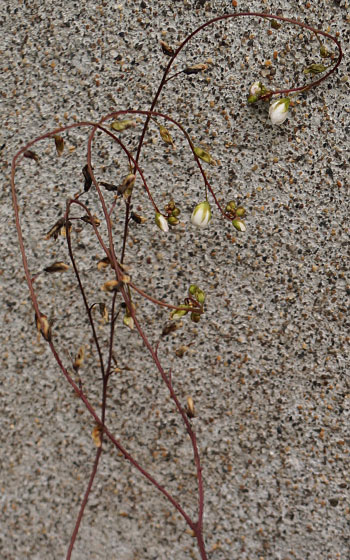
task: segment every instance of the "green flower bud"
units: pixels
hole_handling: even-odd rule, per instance
[[[244,207],[238,207],[236,211],[236,216],[239,217],[243,217],[246,213],[246,211]]]
[[[160,230],[166,233],[169,231],[168,221],[167,220],[162,214],[158,213],[156,213],[155,217],[155,221]]]
[[[191,285],[190,286],[189,291],[190,295],[194,296],[197,292],[199,288],[198,287],[197,285],[193,284]]]
[[[175,319],[173,320],[179,319],[184,316],[188,313],[188,310],[173,310],[170,315],[171,319]]]
[[[200,320],[201,316],[202,315],[194,312],[192,312],[190,317],[193,322],[198,323]]]
[[[232,221],[232,225],[239,231],[242,232],[246,231],[246,227],[244,222],[240,218],[236,218]]]
[[[179,222],[179,220],[173,215],[168,218],[168,223],[173,226],[177,225]]]

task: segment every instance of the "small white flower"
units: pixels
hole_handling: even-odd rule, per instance
[[[169,227],[167,219],[161,214],[160,213],[156,213],[155,217],[155,221],[157,225],[162,231],[166,233],[169,231]]]
[[[206,227],[211,219],[211,209],[209,204],[206,200],[196,206],[192,214],[191,219],[192,224],[193,224],[199,227]]]
[[[273,125],[279,125],[283,123],[287,117],[290,100],[289,98],[282,98],[275,101],[270,105],[269,112],[269,116]]]

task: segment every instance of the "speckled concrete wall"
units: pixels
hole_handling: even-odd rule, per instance
[[[344,58],[336,74],[318,88],[296,97],[288,119],[281,127],[271,127],[266,104],[247,106],[246,97],[250,84],[258,78],[275,87],[306,83],[303,67],[314,62],[318,41],[308,33],[286,24],[277,32],[259,18],[224,21],[200,34],[179,57],[178,68],[204,61],[210,65],[205,74],[174,79],[165,87],[157,109],[179,119],[194,141],[209,148],[218,165],[206,168],[220,203],[233,198],[247,208],[246,233],[239,233],[214,210],[210,228],[199,230],[190,224],[191,209],[204,197],[202,179],[183,140],[173,127],[176,150],[163,145],[153,124],[146,138],[141,165],[161,209],[172,196],[182,209],[180,224],[165,236],[155,227],[151,205],[139,188],[134,201],[149,219],[144,226],[132,225],[126,254],[133,280],[155,296],[178,304],[193,281],[207,292],[206,314],[198,325],[184,318],[182,327],[162,340],[158,353],[166,368],[172,367],[174,386],[182,402],[192,394],[198,415],[193,421],[198,436],[204,472],[206,505],[204,533],[210,560],[348,560],[350,527],[349,338],[349,67],[348,56],[350,9],[348,1],[271,2],[185,1],[11,1],[1,3],[1,114],[1,233],[1,501],[0,556],[5,560],[63,559],[96,452],[91,436],[93,422],[67,384],[43,340],[38,340],[18,248],[10,192],[10,163],[15,152],[30,139],[61,124],[98,118],[113,109],[149,107],[167,60],[159,47],[160,38],[175,47],[203,21],[231,11],[267,11],[298,19],[337,35],[344,48]],[[73,559],[157,560],[200,558],[181,518],[156,491],[107,445],[74,552]],[[193,512],[195,508],[195,480],[190,445],[167,393],[138,336],[119,325],[115,351],[121,372],[110,385],[109,426],[135,456]],[[35,148],[40,161],[23,160],[16,176],[30,269],[34,274],[54,260],[67,260],[64,241],[48,242],[44,235],[62,213],[67,198],[83,187],[81,169],[85,162],[87,130],[67,132],[65,154],[57,159],[53,143],[44,142]],[[81,375],[92,402],[98,406],[101,385],[87,325],[71,275],[37,277],[40,304],[53,322],[54,336],[67,366],[82,343],[87,346],[87,363]],[[89,297],[101,298],[100,286],[109,276],[95,268],[101,253],[86,226],[73,233],[79,264]],[[111,143],[99,136],[92,161],[101,180],[116,182],[125,174],[127,162]],[[153,344],[159,338],[169,314],[137,299],[139,315]],[[124,134],[129,148],[134,149],[142,124]],[[96,195],[92,191],[84,198],[95,213],[100,213]],[[123,219],[120,211],[115,220],[116,232]],[[122,243],[116,234],[117,251]]]

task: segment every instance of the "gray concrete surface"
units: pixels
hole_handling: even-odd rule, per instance
[[[93,424],[67,385],[43,341],[38,341],[17,243],[9,187],[11,157],[22,144],[59,124],[98,118],[111,109],[148,108],[166,60],[157,43],[160,38],[175,46],[201,22],[232,10],[265,10],[296,18],[340,35],[345,57],[336,75],[316,89],[297,98],[288,120],[280,128],[269,125],[266,106],[247,107],[246,94],[250,84],[270,72],[269,59],[276,70],[272,86],[305,81],[302,69],[317,51],[316,40],[289,25],[270,35],[267,22],[244,19],[223,23],[203,34],[180,57],[178,65],[213,60],[206,76],[173,80],[165,89],[158,107],[181,121],[193,138],[208,146],[220,163],[209,172],[220,200],[237,199],[247,207],[247,233],[238,235],[215,211],[210,228],[199,232],[188,221],[194,204],[203,199],[202,181],[180,136],[172,128],[177,150],[165,149],[154,126],[147,138],[142,165],[161,207],[172,195],[182,208],[181,225],[165,237],[154,227],[151,208],[142,192],[136,194],[143,213],[150,218],[144,228],[133,226],[128,252],[133,278],[155,295],[179,303],[191,282],[196,282],[209,294],[205,319],[197,326],[184,319],[182,328],[167,338],[159,351],[164,363],[172,366],[175,386],[183,402],[188,394],[193,395],[198,415],[194,422],[199,439],[205,479],[205,536],[210,560],[349,560],[350,527],[349,244],[349,33],[350,9],[348,1],[290,2],[238,1],[236,9],[226,0],[82,2],[11,1],[0,3],[1,38],[1,224],[1,506],[0,555],[3,560],[63,559],[96,451],[90,436]],[[107,447],[73,555],[75,560],[181,560],[200,557],[183,523],[166,502],[116,452]],[[189,444],[166,393],[136,334],[119,329],[116,350],[123,372],[112,382],[109,412],[111,428],[155,475],[193,511],[195,500],[195,481]],[[53,145],[44,141],[38,148],[39,164],[26,159],[18,169],[17,182],[32,273],[55,260],[66,260],[63,241],[54,245],[42,238],[64,208],[66,198],[81,188],[87,131],[81,129],[66,135],[67,153],[57,160]],[[70,275],[38,279],[40,302],[54,322],[55,335],[67,364],[83,341],[91,349],[89,334]],[[87,227],[74,237],[89,298],[107,276],[95,272],[100,255]],[[100,138],[96,144],[95,168],[106,181],[118,181],[125,171],[125,161],[113,146]],[[168,315],[138,301],[146,330],[155,342]],[[92,354],[82,375],[93,402],[99,403],[100,384],[95,360]],[[95,194],[88,195],[90,207],[99,212]],[[141,125],[128,136],[133,147]],[[182,358],[174,354],[182,345],[189,346]]]

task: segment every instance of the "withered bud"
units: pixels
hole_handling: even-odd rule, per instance
[[[194,418],[195,416],[194,402],[192,397],[190,396],[188,397],[187,398],[187,402],[186,413],[189,418]]]
[[[203,63],[201,63],[185,68],[183,71],[184,73],[188,75],[192,74],[196,74],[202,71],[205,71],[208,67],[208,65]]]
[[[51,238],[52,237],[56,240],[62,227],[65,223],[65,218],[60,218],[48,232],[46,235],[45,239],[47,240]]]
[[[40,332],[46,341],[50,342],[52,338],[51,327],[49,323],[48,319],[46,315],[41,314],[39,318],[37,315],[35,315],[36,325],[38,332]]]
[[[115,279],[113,280],[107,281],[101,288],[102,291],[109,292],[117,291],[122,285],[122,282],[118,281]]]
[[[26,158],[35,160],[37,162],[39,161],[39,157],[38,156],[34,151],[30,150],[26,150],[23,154],[24,157]]]
[[[100,448],[102,444],[101,437],[102,429],[100,425],[97,425],[93,428],[92,433],[92,438],[94,443],[96,447]]]
[[[165,55],[170,57],[174,56],[175,52],[174,49],[165,42],[161,40],[160,39],[160,43],[162,50]]]
[[[104,182],[100,182],[100,185],[104,187],[108,191],[116,191],[118,190],[118,186],[108,183]]]
[[[99,271],[100,271],[106,268],[110,265],[110,261],[108,257],[105,257],[98,262],[97,267]]]
[[[121,185],[117,188],[118,195],[122,195],[126,199],[131,195],[135,180],[135,175],[131,173],[129,173],[124,179]]]
[[[85,351],[85,347],[83,346],[82,345],[79,349],[74,362],[73,367],[76,372],[77,372],[79,368],[80,368],[84,361]]]
[[[133,219],[136,223],[141,224],[145,223],[147,220],[147,218],[140,215],[132,211],[131,214],[131,219]]]
[[[84,192],[88,192],[90,190],[92,183],[92,178],[89,172],[88,165],[87,163],[82,170],[85,180],[84,185]]]
[[[131,283],[130,282],[131,279],[129,275],[125,274],[123,274],[121,278],[121,282],[125,284]]]
[[[194,152],[198,158],[202,159],[204,161],[212,165],[216,165],[216,162],[212,157],[209,152],[206,151],[200,147],[194,147]]]
[[[175,355],[178,357],[182,358],[189,349],[189,347],[185,345],[183,345],[181,346],[175,350]]]
[[[136,123],[134,120],[126,119],[124,120],[118,120],[114,121],[111,125],[111,129],[117,131],[123,131],[129,128],[133,128],[136,127]]]
[[[59,261],[60,262],[56,262],[49,266],[44,268],[44,271],[49,273],[64,272],[68,270],[69,269],[69,265]]]
[[[54,135],[56,150],[58,156],[61,156],[64,150],[64,141],[62,137],[58,135]]]
[[[80,219],[87,223],[93,225],[94,223],[97,228],[100,224],[100,220],[97,217],[96,215],[93,215],[91,220],[90,216],[87,215],[87,216],[80,217],[82,218]]]

